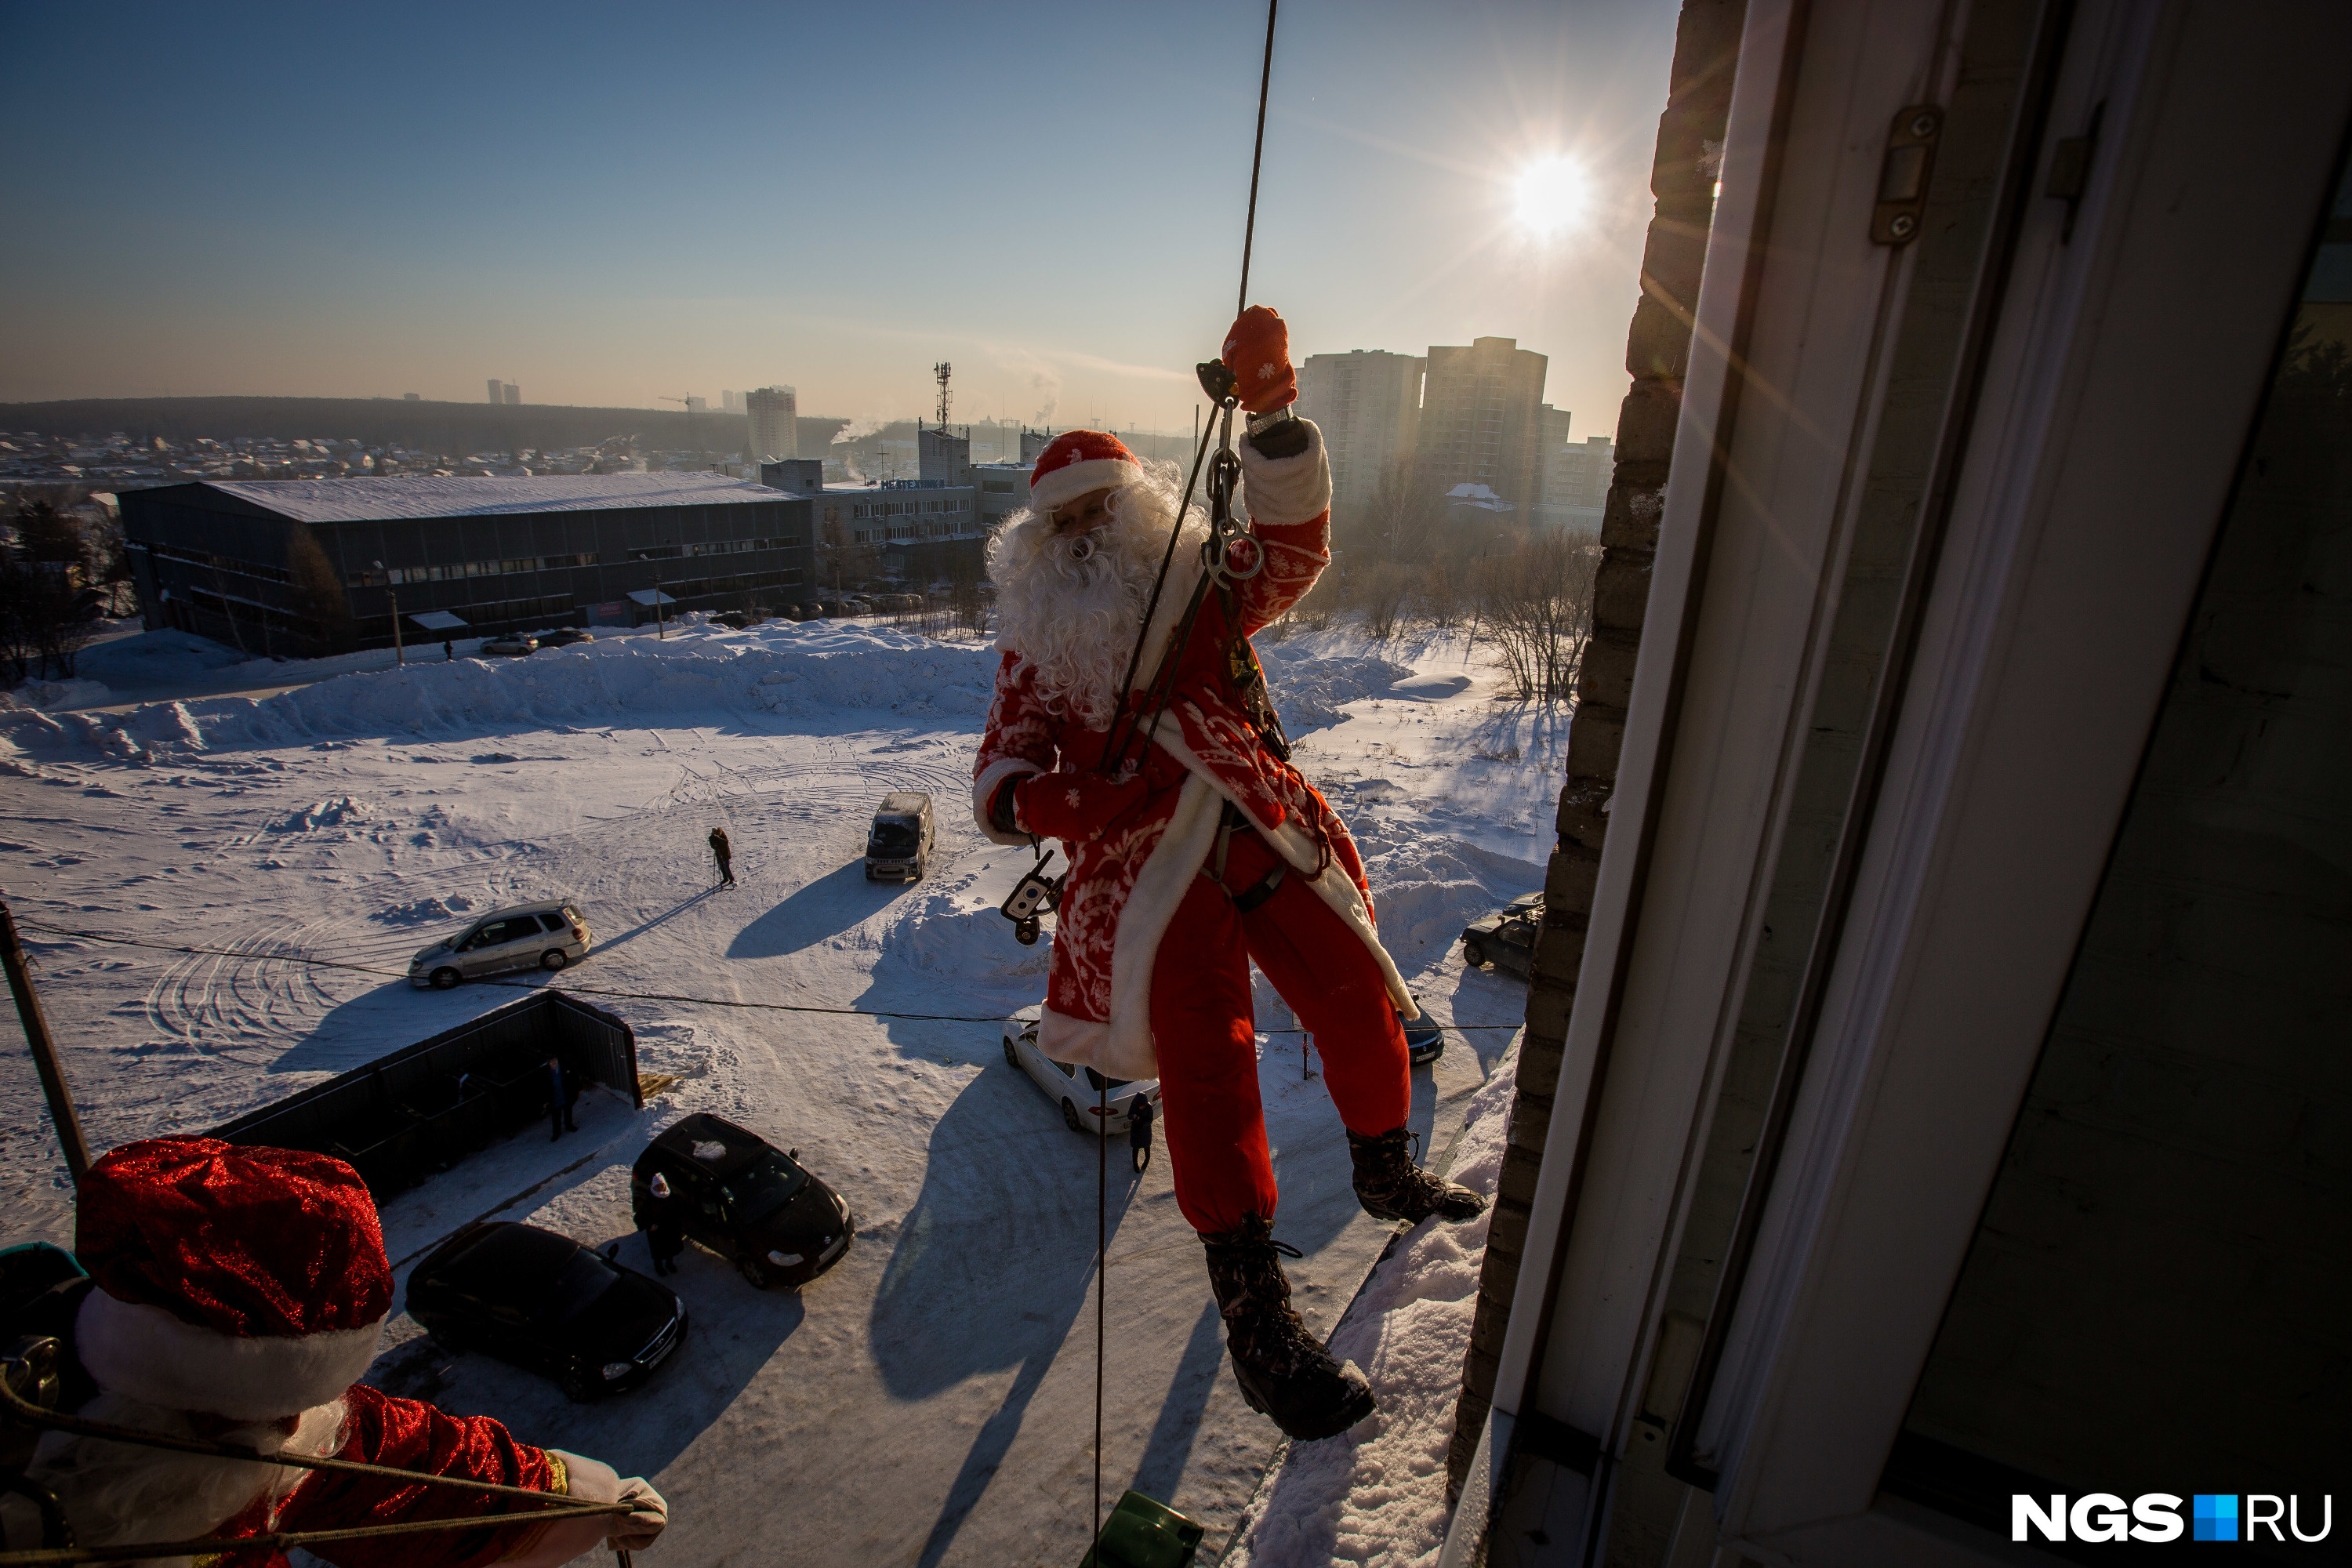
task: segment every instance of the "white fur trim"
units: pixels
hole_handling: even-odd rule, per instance
[[[1150,1026],[1150,984],[1158,945],[1214,842],[1223,801],[1210,780],[1196,773],[1186,777],[1175,809],[1121,907],[1114,939],[1109,1035],[1104,1049],[1109,1065],[1096,1064],[1108,1075],[1132,1079],[1158,1076],[1157,1057]]]
[[[1042,1008],[1037,1049],[1050,1060],[1076,1067],[1094,1067],[1102,1071],[1108,1054],[1109,1025],[1076,1018],[1047,1006]],[[1131,1076],[1145,1078],[1156,1077],[1156,1068]]]
[[[1205,524],[1198,528],[1188,528],[1179,542],[1144,642],[1145,656],[1138,661],[1129,690],[1147,689],[1158,671],[1166,648],[1189,604],[1196,583],[1207,569],[1201,548],[1209,537]]]
[[[1243,468],[1244,504],[1253,522],[1271,526],[1295,525],[1309,521],[1331,507],[1332,487],[1323,438],[1314,422],[1301,419],[1311,437],[1307,450],[1289,457],[1270,458],[1259,454],[1245,438],[1235,443]]]
[[[996,843],[1018,847],[1031,844],[1031,836],[1018,831],[1007,832],[996,828],[990,820],[989,806],[991,799],[1007,778],[1035,775],[1046,771],[1022,758],[1004,757],[991,764],[975,780],[972,795],[972,806],[975,824],[982,835]]]
[[[1090,491],[1141,482],[1145,476],[1139,464],[1119,458],[1097,458],[1076,461],[1034,479],[1029,494],[1030,509],[1042,514]]]
[[[619,1522],[614,1515],[596,1515],[583,1519],[560,1519],[545,1526],[516,1531],[520,1537],[497,1563],[513,1568],[556,1568],[602,1546]],[[616,1471],[602,1461],[558,1449],[543,1450],[560,1464],[565,1480],[562,1494],[593,1502],[621,1501],[623,1487]]]
[[[150,1405],[251,1422],[295,1414],[337,1398],[365,1372],[374,1355],[383,1320],[363,1328],[299,1336],[237,1337],[189,1324],[162,1308],[123,1302],[99,1289],[90,1290],[76,1318],[76,1351],[84,1366],[101,1387]]]

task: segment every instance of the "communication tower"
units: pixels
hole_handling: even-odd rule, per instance
[[[940,428],[944,431],[948,423],[950,408],[950,383],[951,365],[947,362],[939,362],[934,366],[934,376],[939,387],[937,409],[937,416]]]

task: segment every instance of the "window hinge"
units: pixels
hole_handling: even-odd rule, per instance
[[[1911,242],[1919,235],[1943,113],[1934,105],[1914,105],[1901,110],[1895,115],[1885,153],[1871,227],[1873,243],[1900,247]]]

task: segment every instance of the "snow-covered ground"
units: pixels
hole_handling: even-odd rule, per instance
[[[626,1168],[651,1132],[688,1110],[718,1110],[791,1146],[851,1201],[861,1235],[844,1263],[800,1295],[753,1293],[718,1259],[690,1248],[676,1284],[695,1314],[689,1346],[646,1390],[601,1406],[570,1406],[551,1385],[476,1355],[448,1358],[396,1316],[378,1379],[653,1477],[674,1505],[664,1562],[1073,1562],[1085,1546],[1092,1485],[1095,1152],[1003,1058],[992,1025],[788,1014],[710,1005],[739,1000],[992,1017],[1038,999],[1047,949],[1018,947],[994,908],[1030,858],[981,839],[963,804],[994,656],[877,628],[776,623],[744,632],[630,637],[497,663],[468,659],[347,673],[266,697],[159,701],[114,711],[0,711],[0,883],[24,923],[240,955],[187,954],[28,930],[35,967],[95,1145],[207,1127],[513,999],[504,986],[414,993],[395,974],[430,931],[497,904],[565,894],[591,915],[598,951],[560,980],[630,1020],[644,1070],[677,1080],[642,1112],[591,1096],[575,1138],[519,1138],[386,1205],[387,1246],[404,1265],[459,1224],[494,1210],[647,1258],[627,1219]],[[1369,1530],[1413,1562],[1442,1511],[1441,1425],[1483,1227],[1408,1239],[1367,1289],[1340,1341],[1392,1397],[1388,1412],[1342,1438],[1298,1447],[1259,1492],[1277,1436],[1234,1389],[1195,1241],[1176,1213],[1162,1159],[1137,1179],[1113,1152],[1103,1489],[1139,1486],[1209,1524],[1216,1548],[1258,1494],[1247,1559],[1260,1565],[1362,1558]],[[1526,994],[1510,979],[1460,968],[1463,921],[1540,881],[1566,715],[1492,700],[1495,673],[1456,640],[1381,646],[1328,632],[1261,643],[1304,769],[1332,794],[1362,841],[1385,939],[1435,1017],[1467,1025],[1516,1026]],[[1391,1236],[1355,1208],[1340,1128],[1284,1007],[1261,990],[1262,1078],[1301,1310],[1328,1331]],[[0,1082],[0,1187],[8,1239],[70,1239],[70,1191],[27,1063]],[[1457,1168],[1475,1176],[1499,1131],[1508,1026],[1464,1033],[1416,1079],[1413,1122],[1442,1159],[1473,1101],[1490,1109],[1460,1140]],[[899,788],[940,796],[940,849],[928,879],[908,889],[866,883],[857,861],[874,803]],[[106,674],[193,679],[216,654],[155,633],[111,647]],[[718,823],[734,840],[740,889],[717,890],[702,838]],[[278,664],[289,685],[325,671]]]

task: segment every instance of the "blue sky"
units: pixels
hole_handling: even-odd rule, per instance
[[[0,400],[176,393],[479,398],[488,376],[518,381],[528,402],[650,405],[658,396],[790,382],[807,413],[898,418],[929,406],[932,362],[956,363],[957,416],[1184,427],[1198,396],[1186,367],[1213,352],[1234,309],[1265,11],[1258,3],[1106,5],[83,5],[5,0],[0,48],[13,66],[0,116],[0,200],[16,238],[0,251]],[[1251,296],[1284,310],[1298,353],[1510,337],[1551,357],[1548,395],[1586,436],[1612,429],[1675,13],[1670,0],[1566,0],[1550,5],[1284,0]],[[1548,153],[1575,160],[1591,193],[1576,222],[1539,236],[1514,214],[1517,173]]]

